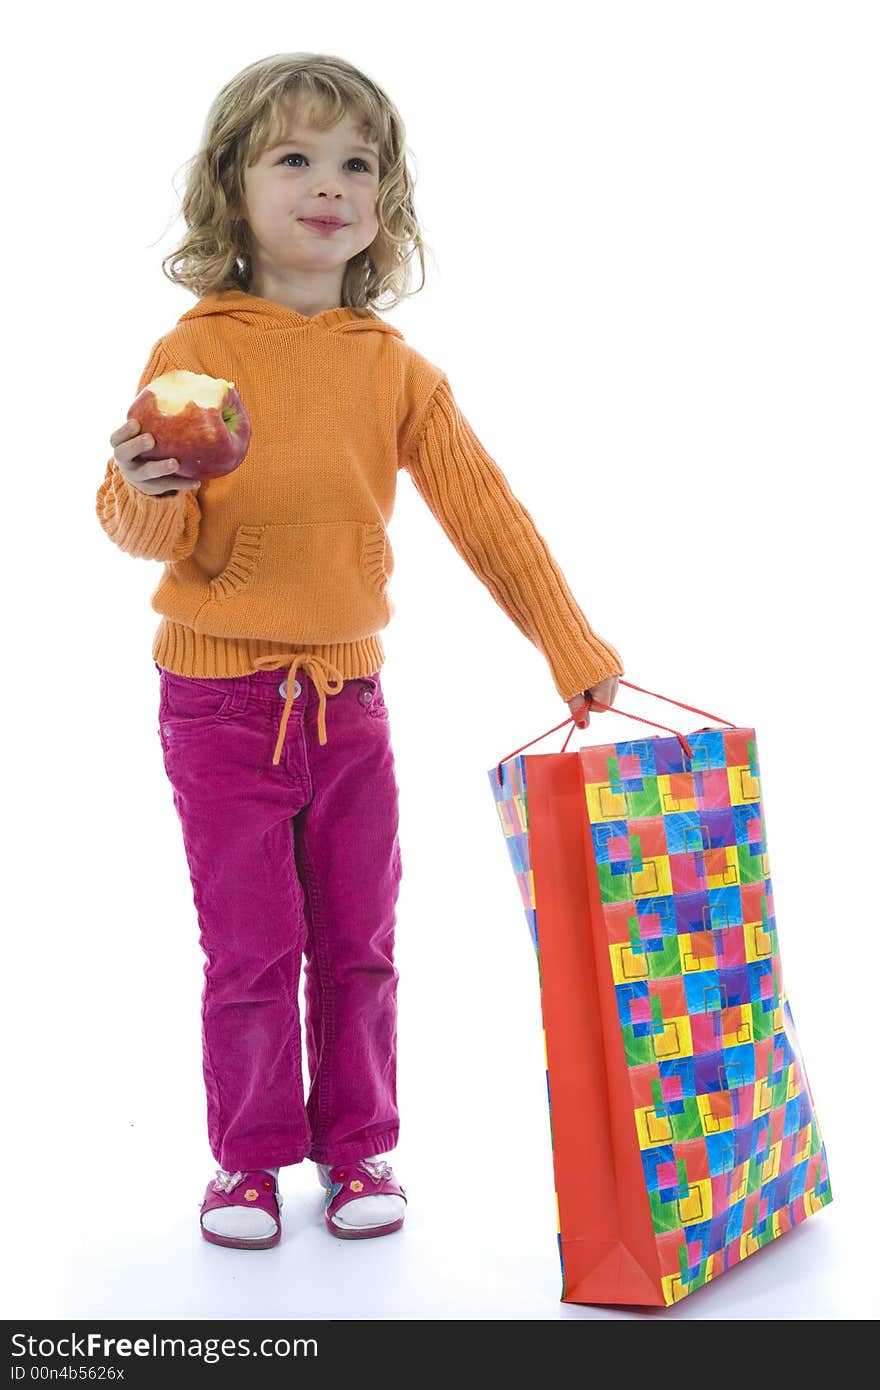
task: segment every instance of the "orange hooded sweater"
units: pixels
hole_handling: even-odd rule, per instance
[[[262,669],[288,668],[287,696],[272,764],[279,763],[298,667],[307,670],[319,692],[319,740],[326,743],[326,696],[338,693],[346,679],[376,674],[386,658],[380,634],[395,611],[387,590],[394,563],[388,535],[399,471],[404,468],[456,549],[514,624],[545,656],[559,695],[566,701],[623,669],[619,654],[592,630],[535,525],[459,410],[445,373],[407,344],[401,332],[371,311],[338,307],[310,316],[245,291],[229,290],[205,295],[155,345],[134,394],[162,373],[179,368],[233,381],[253,426],[248,452],[236,471],[167,497],[144,494],[129,483],[111,457],[97,495],[96,514],[105,533],[128,555],[165,563],[150,604],[162,616],[151,649],[156,664],[179,675],[204,678],[235,677]]]

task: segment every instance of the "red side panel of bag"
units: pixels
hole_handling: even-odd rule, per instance
[[[553,1142],[553,1160],[559,1211],[563,1273],[562,1302],[664,1306],[659,1263],[632,1109],[632,1098],[621,1036],[578,753],[526,756],[529,819],[529,851],[534,884]]]

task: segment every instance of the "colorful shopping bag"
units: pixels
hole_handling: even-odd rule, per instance
[[[728,726],[566,749],[580,710],[559,754],[511,754],[488,772],[537,957],[544,1036],[563,1302],[672,1305],[831,1202],[826,1154],[782,979],[755,730],[706,716]]]

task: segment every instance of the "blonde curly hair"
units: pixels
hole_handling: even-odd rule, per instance
[[[235,209],[245,206],[244,169],[255,164],[264,150],[283,138],[291,97],[320,129],[327,130],[348,114],[361,125],[365,137],[379,148],[379,183],[376,210],[379,231],[371,244],[347,263],[342,286],[343,307],[389,310],[425,284],[424,238],[413,205],[414,180],[406,163],[405,128],[401,116],[385,92],[361,71],[341,58],[325,54],[293,53],[268,56],[245,67],[222,88],[210,105],[197,154],[190,160],[181,210],[188,230],[180,246],[162,261],[163,274],[173,283],[184,286],[198,297],[227,289],[249,290],[251,282],[251,231],[246,221],[235,216]],[[418,254],[423,283],[411,291],[410,261]],[[392,295],[390,302],[377,303],[384,294]]]

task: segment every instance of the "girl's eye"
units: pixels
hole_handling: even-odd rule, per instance
[[[282,164],[288,159],[294,158],[305,159],[306,157],[300,153],[296,152],[283,156],[279,163]],[[370,168],[365,161],[356,156],[347,162],[351,163],[354,162],[363,165],[364,172],[370,172]]]

